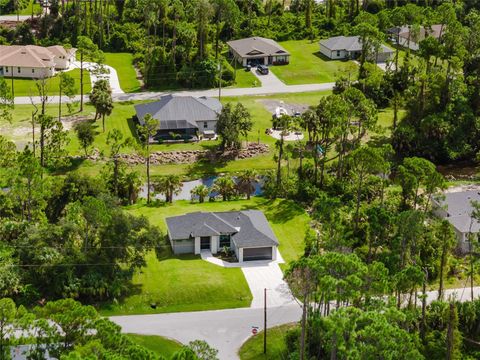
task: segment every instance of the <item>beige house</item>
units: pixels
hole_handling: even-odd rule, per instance
[[[230,52],[235,59],[244,66],[251,65],[283,65],[289,63],[290,53],[287,51],[274,40],[261,37],[252,37],[248,38],[226,42],[230,49]]]
[[[75,60],[75,56],[76,48],[66,49],[62,46],[56,46],[44,47],[32,45],[20,45],[4,46],[0,45],[0,76],[10,77],[39,79],[54,76],[57,70],[67,70]]]

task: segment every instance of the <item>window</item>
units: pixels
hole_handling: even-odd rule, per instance
[[[206,122],[204,122],[203,126],[204,128],[208,128],[208,123]]]
[[[5,67],[5,72],[8,73],[8,67]]]
[[[340,52],[341,51],[337,50],[337,57],[340,57]]]
[[[35,73],[35,69],[32,68],[32,73]]]
[[[219,245],[220,249],[226,246],[226,247],[230,248],[230,235],[220,235],[220,240]]]
[[[19,66],[18,68],[18,73],[20,73],[21,72],[21,68]]]

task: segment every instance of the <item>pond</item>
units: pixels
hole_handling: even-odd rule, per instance
[[[199,185],[204,185],[210,188],[213,186],[214,182],[219,176],[212,176],[204,178],[190,181],[186,181],[182,183],[182,188],[180,192],[176,195],[174,195],[173,200],[192,200],[191,191],[192,189]],[[255,189],[254,193],[252,193],[252,196],[258,196],[263,194],[263,189],[262,191],[263,182],[261,178],[259,181],[254,183]],[[142,189],[140,193],[140,197],[146,198],[147,194],[147,186],[145,185]],[[153,197],[156,199],[165,200],[165,196],[162,194],[158,194]],[[215,192],[211,192],[210,196],[216,196],[219,194]],[[236,181],[236,177],[233,177],[234,181]]]

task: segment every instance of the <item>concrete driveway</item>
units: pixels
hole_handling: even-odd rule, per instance
[[[262,85],[262,87],[271,88],[279,88],[277,87],[283,88],[287,85],[279,79],[270,69],[269,73],[267,75],[263,75],[259,73],[256,69],[256,67],[252,67],[251,71],[260,81]]]
[[[283,274],[278,264],[276,263],[270,263],[266,265],[259,265],[247,266],[241,267],[248,284],[253,297],[251,305],[252,308],[264,308],[264,289],[267,289],[267,307],[283,306],[295,303],[295,299],[286,283],[283,279]]]

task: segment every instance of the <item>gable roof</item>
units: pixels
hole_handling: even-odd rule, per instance
[[[67,49],[62,46],[56,45],[52,46],[47,47],[47,48],[50,52],[56,56],[60,57],[61,56],[67,57],[74,54],[77,50],[76,48],[71,48]]]
[[[426,37],[431,36],[438,39],[443,32],[445,26],[441,24],[436,24],[428,27],[420,26],[419,28],[419,32],[416,39],[410,39],[411,42],[419,42],[425,39]],[[394,27],[387,30],[388,33],[394,34],[402,38],[407,39],[410,35],[411,30],[411,26],[407,25],[403,25],[405,26]]]
[[[434,202],[439,206],[445,209],[448,214],[446,218],[459,232],[466,233],[471,231],[477,233],[480,229],[480,223],[474,219],[472,223],[472,218],[471,214],[474,209],[471,201],[476,201],[480,202],[480,192],[477,190],[467,190],[469,191],[453,192],[443,194],[442,197],[434,197]]]
[[[291,55],[285,49],[274,40],[261,37],[249,37],[251,38],[246,38],[227,42],[227,45],[243,58],[263,56],[284,55]]]
[[[362,46],[361,41],[359,36],[337,36],[326,39],[320,40],[319,44],[332,51],[337,51],[344,50],[349,52],[356,51],[362,51]],[[379,52],[382,53],[393,53],[393,50],[385,45],[381,44]]]
[[[203,97],[197,98],[190,96],[178,96],[168,95],[161,97],[159,101],[143,104],[138,104],[134,106],[138,120],[142,125],[145,114],[151,114],[152,117],[159,120],[161,130],[168,130],[190,128],[197,128],[197,121],[210,121],[217,120],[218,115],[222,109],[222,105],[218,99]]]
[[[20,46],[21,45],[4,46],[0,45],[0,66],[26,67],[39,68],[49,68],[55,66],[54,59],[54,55],[46,48],[32,45]]]
[[[184,215],[166,218],[166,221],[171,240],[180,240],[187,239],[191,237],[212,236],[217,236],[223,234],[230,234],[233,241],[238,248],[247,247],[270,246],[278,245],[278,241],[273,232],[265,216],[261,211],[255,210],[246,210],[242,211],[222,212],[197,212]]]

